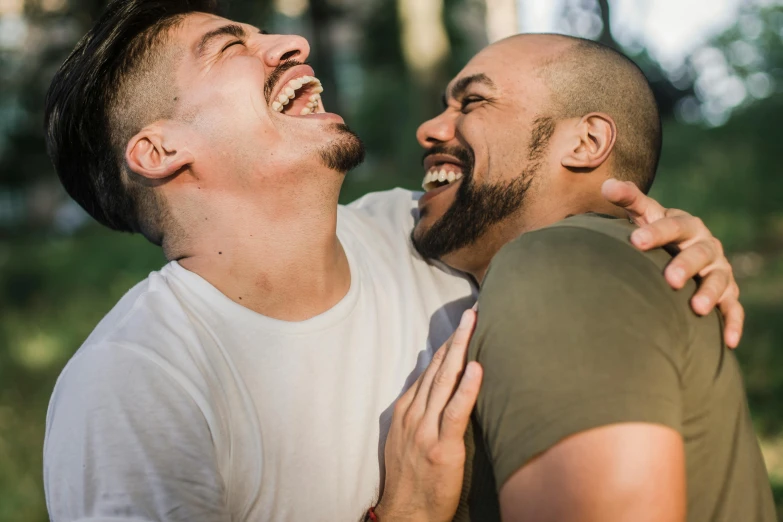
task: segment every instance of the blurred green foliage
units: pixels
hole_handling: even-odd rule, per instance
[[[0,230],[0,521],[33,522],[47,520],[42,488],[42,449],[47,403],[59,371],[102,317],[128,289],[165,263],[160,251],[140,237],[114,233],[91,224],[68,236],[33,221]],[[783,178],[778,171],[783,100],[778,91],[767,97],[751,99],[734,110],[726,125],[714,128],[680,123],[670,112],[666,121],[663,158],[653,193],[665,206],[678,207],[699,215],[724,243],[737,272],[748,315],[744,340],[737,354],[744,368],[750,404],[769,467],[780,515],[783,522],[783,272]],[[417,124],[438,112],[437,92],[418,85],[407,70],[399,46],[394,0],[377,0],[357,21],[371,37],[353,59],[362,70],[363,89],[352,105],[344,107],[349,123],[364,138],[371,152],[367,164],[347,177],[341,201],[348,202],[369,191],[401,186],[415,189],[420,182],[419,151],[414,135]],[[12,75],[9,56],[0,53],[0,83],[30,116],[6,135],[6,148],[15,154],[0,154],[0,192],[54,180],[43,153],[40,129],[41,99],[52,70],[72,41],[43,51],[35,68],[17,64]],[[777,81],[783,68],[783,8],[764,8],[755,14],[766,25],[752,40],[741,22],[711,43],[728,57],[739,41],[747,41],[762,50],[763,62],[736,66],[736,73],[744,78],[764,69]],[[453,52],[441,73],[443,81],[456,72],[475,50],[476,42],[460,32],[458,20],[449,14],[465,1],[446,0],[446,22]],[[104,2],[97,0],[68,2],[71,20],[80,32]],[[259,24],[269,17],[269,1],[250,8],[247,3],[235,2],[228,15]],[[695,92],[691,83],[680,91],[665,82],[657,90],[670,98],[665,105],[673,111],[680,101]],[[0,100],[0,124],[8,122],[9,97]],[[644,68],[662,74],[645,52],[638,57]],[[335,77],[329,80],[340,86],[340,64],[333,64]],[[334,17],[342,15],[324,8],[321,16]],[[317,59],[329,64],[329,52]],[[50,16],[32,11],[30,16]]]

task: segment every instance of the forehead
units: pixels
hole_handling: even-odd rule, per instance
[[[183,21],[175,30],[173,36],[179,43],[195,50],[205,35],[222,27],[230,25],[240,26],[249,34],[259,31],[252,26],[207,13],[196,12],[187,14]]]
[[[517,94],[520,90],[527,91],[535,88],[537,82],[536,71],[536,63],[531,56],[512,46],[495,44],[486,48],[473,57],[457,76],[449,83],[448,92],[453,93],[455,88],[463,84],[467,78],[485,78],[490,81],[482,82],[474,82],[502,94]]]

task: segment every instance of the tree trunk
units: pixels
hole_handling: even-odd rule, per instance
[[[443,0],[397,0],[397,9],[401,27],[401,42],[403,54],[407,67],[411,72],[414,79],[418,84],[431,85],[438,81],[446,59],[450,52],[450,45],[444,21],[443,14],[444,7]]]
[[[490,44],[499,40],[518,33],[519,29],[517,15],[517,8],[515,0],[486,0],[486,25],[487,39]]]
[[[610,9],[609,0],[598,0],[601,13],[601,19],[603,24],[603,28],[599,38],[599,42],[613,48],[618,49],[619,47],[612,34],[611,28]]]

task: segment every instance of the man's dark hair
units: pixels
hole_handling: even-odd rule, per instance
[[[551,90],[554,106],[550,108],[556,119],[581,117],[592,112],[602,112],[612,116],[617,126],[617,138],[614,150],[615,174],[618,178],[633,181],[646,193],[653,183],[660,156],[662,140],[662,127],[658,106],[651,88],[642,70],[631,60],[620,52],[598,42],[569,36],[556,35],[570,40],[574,43],[563,53],[545,63],[539,70],[540,76]]]
[[[97,221],[114,230],[143,233],[152,243],[161,244],[163,237],[162,223],[165,215],[165,203],[141,177],[130,172],[125,163],[125,148],[130,138],[145,126],[159,119],[170,118],[175,108],[175,91],[172,62],[177,51],[166,48],[165,43],[171,29],[181,22],[188,13],[197,12],[216,13],[216,0],[113,0],[89,32],[83,37],[55,75],[47,94],[45,104],[45,132],[48,152],[65,190]]]

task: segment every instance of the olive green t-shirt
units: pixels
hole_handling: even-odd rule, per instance
[[[527,233],[505,246],[493,260],[480,292],[478,322],[468,355],[484,367],[484,379],[467,439],[468,455],[463,496],[455,521],[499,521],[498,491],[504,482],[527,462],[570,435],[604,425],[631,421],[662,424],[678,431],[685,441],[689,522],[723,521],[776,522],[769,480],[749,415],[740,369],[733,354],[723,345],[721,320],[717,312],[701,318],[693,313],[688,302],[696,289],[693,280],[681,291],[672,290],[661,274],[672,256],[662,249],[643,254],[628,242],[633,226],[626,221],[589,214],[571,217],[553,226]]]

